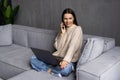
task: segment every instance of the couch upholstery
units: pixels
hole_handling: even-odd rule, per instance
[[[35,28],[27,26],[17,25],[12,25],[12,44],[10,45],[4,46],[0,46],[0,78],[7,80],[118,80],[120,79],[119,75],[118,75],[120,71],[119,70],[120,65],[119,63],[120,55],[119,53],[120,47],[115,47],[115,40],[112,38],[103,37],[91,35],[84,34],[83,36],[83,40],[85,41],[89,38],[95,37],[98,38],[98,37],[104,40],[104,44],[102,54],[97,57],[94,59],[83,64],[79,64],[79,60],[78,62],[76,70],[77,71],[72,73],[67,77],[59,78],[49,74],[48,73],[43,71],[39,72],[32,70],[30,65],[29,62],[30,59],[33,54],[33,53],[30,48],[31,47],[35,48],[48,50],[51,52],[55,51],[54,50],[53,43],[54,43],[54,39],[57,34],[57,32],[53,30],[48,30]],[[109,79],[109,75],[111,75],[110,77]]]
[[[114,48],[106,52],[94,60],[90,62],[80,66],[77,68],[77,80],[119,80],[120,78],[119,73],[120,75],[120,68],[119,70],[120,66],[120,47],[114,47]]]
[[[3,80],[1,77],[0,80]]]

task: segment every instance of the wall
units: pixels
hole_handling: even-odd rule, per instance
[[[17,5],[18,3],[20,6],[20,8],[19,13],[16,19],[16,24],[20,24],[25,25],[37,27],[48,29],[52,29],[57,30],[59,29],[59,25],[61,21],[61,17],[62,11],[66,8],[72,8],[75,12],[77,17],[78,23],[78,24],[82,26],[84,33],[96,35],[111,37],[116,39],[117,46],[118,45],[120,45],[120,36],[119,38],[120,32],[120,12],[120,0],[33,0],[12,0],[13,6]]]

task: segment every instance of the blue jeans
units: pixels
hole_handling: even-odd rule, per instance
[[[45,70],[43,71],[48,71],[49,67],[50,69],[51,67],[52,66],[45,63],[44,62],[37,59],[36,56],[33,55],[31,59],[30,63],[33,69],[37,70],[38,71]],[[74,69],[74,63],[69,63],[66,68],[62,69],[61,69],[59,65],[55,67],[53,65],[52,68],[52,73],[59,74],[61,74],[63,76],[68,76]]]

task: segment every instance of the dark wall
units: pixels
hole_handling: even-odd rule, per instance
[[[20,24],[25,25],[37,27],[48,29],[52,29],[57,30],[59,29],[59,25],[61,21],[61,17],[62,11],[66,8],[71,8],[75,11],[79,25],[81,25],[83,29],[84,33],[90,34],[103,36],[115,38],[116,40],[117,45],[120,45],[120,36],[119,38],[120,32],[120,0],[12,0],[13,4],[13,6],[19,4],[20,6],[20,8],[19,13],[17,17],[16,24]]]

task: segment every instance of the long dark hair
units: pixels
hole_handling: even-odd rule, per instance
[[[64,14],[68,13],[73,15],[74,19],[73,23],[77,25],[78,25],[76,18],[76,16],[73,10],[69,8],[67,8],[63,11],[62,16],[62,22],[64,22]]]

